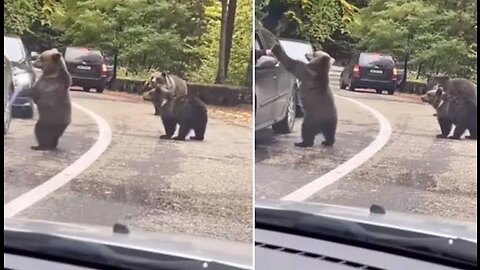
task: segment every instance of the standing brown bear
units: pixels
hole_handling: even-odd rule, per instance
[[[32,146],[31,149],[36,150],[56,150],[59,138],[61,137],[71,121],[71,110],[72,106],[69,94],[69,89],[72,83],[70,75],[66,67],[65,62],[60,52],[56,49],[44,51],[33,64],[33,66],[42,70],[42,74],[32,89],[32,97],[38,108],[39,117],[35,127],[35,135],[39,146]]]

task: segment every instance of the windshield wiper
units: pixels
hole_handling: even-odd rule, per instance
[[[213,269],[238,270],[239,268],[234,267],[215,262],[198,260],[159,253],[109,245],[76,240],[59,236],[38,233],[17,231],[4,231],[4,247],[5,253],[36,258],[98,269],[130,269],[135,270],[154,269],[177,270],[186,270],[205,269],[205,265],[209,265],[207,269]]]
[[[423,260],[466,269],[476,269],[477,261],[477,243],[462,239],[453,239],[405,230],[332,218],[298,211],[261,208],[255,208],[255,228],[319,239],[391,253]]]

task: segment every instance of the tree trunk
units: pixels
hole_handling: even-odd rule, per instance
[[[399,88],[403,90],[405,85],[406,85],[408,77],[408,67],[409,55],[408,53],[405,57],[404,62],[404,71],[402,80]]]
[[[245,85],[247,87],[253,87],[253,76],[252,71],[253,73],[252,66],[252,60],[253,58],[251,54],[250,56],[250,60],[247,67]]]
[[[224,84],[226,79],[225,72],[225,58],[226,36],[226,27],[227,23],[226,22],[227,18],[228,0],[221,0],[222,6],[221,28],[220,40],[219,53],[219,58],[218,65],[217,74],[215,82],[217,84]]]
[[[418,81],[421,72],[422,70],[423,63],[420,63],[418,67],[417,72],[416,78]]]
[[[430,70],[433,74],[434,71],[436,58],[434,57],[432,61],[431,68],[430,66]]]
[[[225,56],[225,77],[228,77],[228,72],[229,64],[231,56],[231,52],[233,41],[233,37],[235,22],[236,13],[237,5],[237,0],[230,0],[228,4],[228,9],[227,16],[226,35]]]

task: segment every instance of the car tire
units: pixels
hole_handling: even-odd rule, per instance
[[[271,126],[275,134],[288,134],[292,132],[294,127],[294,124],[296,116],[296,93],[292,94],[289,100],[286,114],[284,118],[279,122]]]
[[[395,90],[393,88],[392,90],[388,90],[388,95],[394,95]]]
[[[302,106],[298,105],[296,107],[296,118],[300,118],[304,116],[304,114]]]
[[[301,100],[300,93],[297,87],[296,94],[296,118],[300,118],[304,116],[303,106],[299,101]]]
[[[86,92],[90,92],[90,87],[83,87],[83,91]]]
[[[351,84],[353,83],[349,82],[351,83],[348,85],[348,90],[354,92],[355,90],[355,86]]]
[[[96,88],[96,92],[101,94],[102,92],[103,94],[104,88],[105,87],[99,87],[101,88]]]
[[[343,83],[343,80],[340,79],[340,89],[345,90],[346,89],[348,85]]]
[[[382,94],[383,92],[384,91],[380,89],[376,89],[376,93],[378,94]]]

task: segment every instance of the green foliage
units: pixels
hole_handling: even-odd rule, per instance
[[[476,81],[476,45],[477,41],[476,34],[476,1],[471,0],[465,1],[458,1],[448,0],[444,1],[422,0],[407,1],[403,0],[372,0],[369,6],[361,10],[356,18],[349,25],[350,32],[359,40],[359,50],[379,51],[392,54],[398,57],[402,57],[408,54],[411,60],[410,68],[416,68],[422,66],[424,73],[440,71],[452,76],[472,76]]]
[[[203,32],[203,1],[178,1],[174,3],[166,0],[131,0],[125,1],[89,0],[83,1],[67,0],[62,3],[62,13],[53,17],[54,27],[62,32],[61,42],[68,45],[89,46],[109,50],[119,51],[120,64],[133,73],[151,69],[166,70],[182,75],[186,72],[187,65],[193,67],[199,64],[199,57],[192,49],[198,42]]]
[[[277,35],[283,37],[299,38],[309,40],[315,43],[324,41],[330,38],[335,31],[345,29],[345,24],[351,22],[354,14],[359,10],[356,6],[345,0],[269,0],[264,0],[260,1],[256,1],[256,11],[257,9],[256,19],[260,21]]]
[[[14,33],[21,34],[29,30],[29,28],[38,17],[37,11],[40,7],[36,1],[30,0],[5,0],[4,3],[4,33]]]
[[[220,38],[221,10],[221,5],[220,1],[210,1],[208,6],[205,9],[205,14],[207,22],[207,28],[206,32],[202,37],[200,45],[192,50],[200,55],[201,55],[201,63],[196,70],[192,72],[191,76],[193,81],[196,81],[202,83],[213,83],[215,79],[218,63],[218,54]]]
[[[234,85],[244,85],[246,78],[245,73],[248,67],[249,62],[251,61],[252,49],[253,13],[252,15],[253,4],[251,0],[239,0],[238,2],[236,19],[235,24],[235,30],[233,33],[233,44],[231,54],[231,59],[228,71],[227,82]]]
[[[36,23],[43,25],[47,25],[50,23],[49,18],[51,15],[58,12],[56,9],[57,1],[53,0],[46,0],[42,1],[36,0],[6,0],[4,3],[4,33],[21,35],[25,33],[32,32],[32,26]]]
[[[218,61],[218,56],[220,33],[220,3],[216,0],[182,0],[176,1],[156,0],[65,0],[55,7],[57,11],[49,13],[53,29],[61,33],[58,45],[67,46],[71,45],[95,47],[100,49],[118,51],[121,68],[118,74],[122,76],[133,77],[140,77],[154,70],[167,70],[194,81],[207,82],[214,82]],[[232,55],[229,70],[229,83],[236,84],[243,84],[251,43],[251,1],[241,0],[239,4],[233,40]]]
[[[238,0],[237,13],[235,23],[235,28],[233,38],[233,43],[230,63],[227,76],[227,83],[237,85],[243,85],[246,79],[245,74],[252,51],[252,22],[253,18],[252,13],[252,2],[249,0]],[[205,14],[207,21],[207,30],[201,40],[201,45],[191,50],[200,55],[201,63],[197,70],[191,71],[191,77],[193,81],[204,83],[214,83],[218,64],[218,53],[220,38],[221,16],[221,5],[220,1],[213,0],[208,3],[205,9]]]

